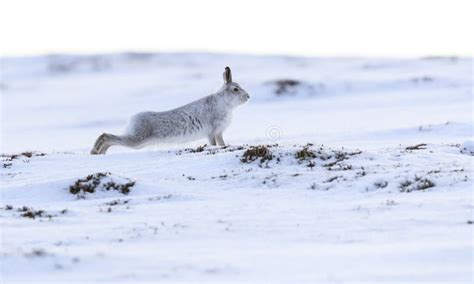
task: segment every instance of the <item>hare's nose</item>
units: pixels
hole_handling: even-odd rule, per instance
[[[249,94],[246,95],[247,99],[251,99],[250,98]]]

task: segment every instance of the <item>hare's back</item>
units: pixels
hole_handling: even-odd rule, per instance
[[[146,138],[148,137],[165,138],[173,136],[181,135],[186,134],[182,131],[186,128],[186,121],[181,114],[175,111],[157,112],[150,112],[142,112],[137,114],[132,117],[128,130],[129,134]]]
[[[163,112],[158,112],[148,111],[146,112],[141,112],[136,114],[131,117],[127,129],[127,133],[134,136],[138,136],[144,138],[151,136],[157,124],[166,119],[167,115]]]

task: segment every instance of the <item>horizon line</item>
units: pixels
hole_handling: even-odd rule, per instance
[[[403,59],[426,58],[472,58],[474,54],[452,53],[438,53],[428,52],[421,54],[417,53],[411,54],[366,54],[344,53],[311,53],[273,52],[261,53],[263,52],[230,51],[213,51],[198,49],[187,50],[183,49],[168,50],[146,49],[116,49],[118,50],[90,51],[51,51],[24,53],[10,53],[2,51],[0,55],[0,58],[4,59],[9,58],[30,58],[35,57],[62,56],[82,56],[131,54],[203,54],[226,55],[256,56],[281,57],[331,58],[396,58]]]

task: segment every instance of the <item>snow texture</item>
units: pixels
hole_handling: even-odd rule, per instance
[[[176,53],[172,54],[127,53],[123,54],[84,56],[61,55],[21,58],[3,58],[1,71],[2,115],[0,213],[2,240],[0,256],[2,282],[83,283],[151,282],[156,283],[210,282],[221,283],[236,282],[339,283],[351,281],[370,282],[458,282],[473,283],[473,226],[472,58],[436,57],[413,59],[343,58],[314,58]],[[132,115],[144,111],[164,111],[175,108],[215,92],[222,84],[222,70],[226,66],[232,67],[233,77],[250,95],[250,101],[234,111],[233,122],[225,132],[227,147],[205,145],[207,139],[181,144],[162,144],[138,150],[114,147],[105,155],[88,155],[95,140],[102,132],[120,134]]]
[[[460,152],[466,154],[473,156],[474,154],[474,140],[466,140],[460,147]]]

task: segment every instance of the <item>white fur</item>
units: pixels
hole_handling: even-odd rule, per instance
[[[124,135],[120,136],[104,133],[97,139],[91,154],[105,154],[107,150],[110,146],[119,145],[134,148],[141,148],[147,145],[157,143],[179,143],[192,141],[205,138],[208,138],[211,145],[215,145],[226,146],[222,136],[225,129],[230,125],[232,118],[232,111],[238,106],[248,101],[249,97],[248,93],[244,90],[236,83],[232,82],[232,76],[230,68],[226,67],[224,74],[224,85],[215,93],[178,108],[172,110],[161,112],[142,112],[137,114],[132,117]]]

